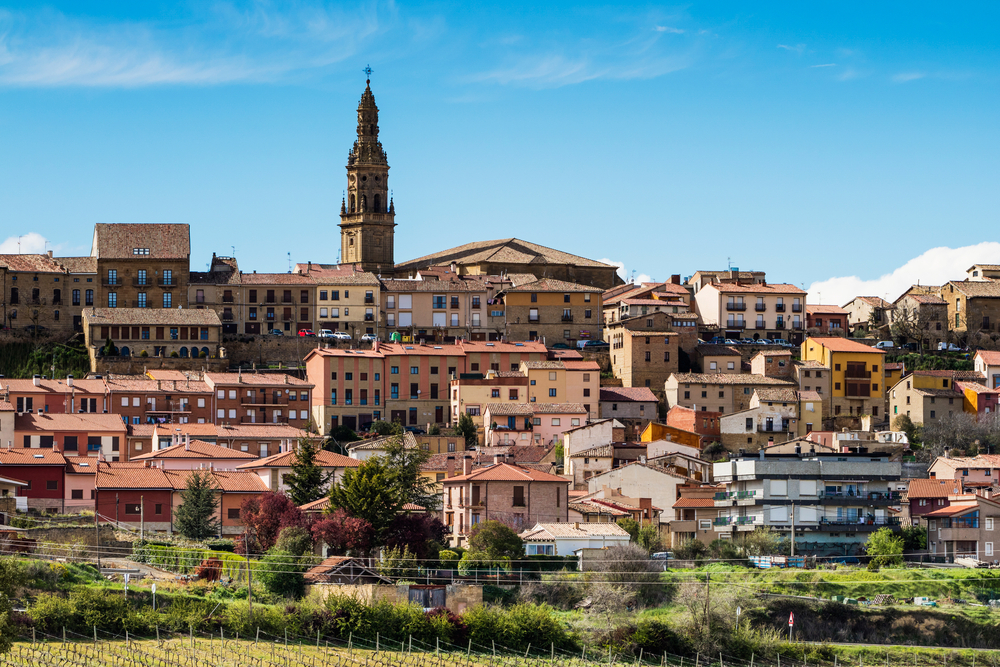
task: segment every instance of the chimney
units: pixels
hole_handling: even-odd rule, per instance
[[[765,450],[766,449],[762,448],[759,451],[759,460],[764,461],[765,459]]]
[[[446,474],[447,478],[452,478],[455,474],[455,456],[448,456],[446,459]]]
[[[578,522],[574,522],[574,529],[579,530],[580,528],[580,523]]]
[[[681,283],[681,278],[680,274],[673,274],[675,275],[671,275],[670,282],[672,284],[676,285],[680,285]]]
[[[472,473],[473,460],[472,456],[467,454],[463,458],[463,475],[468,475]]]
[[[190,443],[189,438],[188,438],[185,443],[184,449],[186,450],[184,451],[190,451]]]
[[[66,382],[67,382],[67,386],[72,388],[74,385],[74,377],[72,374],[68,374]]]
[[[33,377],[33,384],[36,388],[41,386],[41,376],[37,374],[36,373]]]
[[[54,440],[53,443],[53,452],[56,453],[61,453],[61,444]]]
[[[496,465],[500,463],[500,456],[501,455],[498,454],[494,455],[493,460],[494,465]]]

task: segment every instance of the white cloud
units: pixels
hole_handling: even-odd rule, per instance
[[[0,254],[40,254],[53,247],[45,237],[35,232],[31,232],[20,236],[11,236],[0,243]]]
[[[1000,256],[1000,242],[984,242],[979,244],[956,248],[940,247],[931,249],[888,274],[872,280],[864,280],[857,276],[837,277],[815,282],[808,289],[810,302],[843,305],[857,296],[878,296],[892,302],[912,285],[919,283],[923,285],[940,285],[950,280],[964,280],[966,270],[975,263],[997,263]]]
[[[811,68],[820,68],[835,67],[837,63],[825,63],[827,64],[822,64],[812,65]]]
[[[778,44],[776,48],[782,49],[801,54],[805,49],[806,45],[804,44],[790,45],[782,44]]]
[[[597,261],[617,267],[617,275],[624,281],[628,282],[630,278],[629,272],[626,271],[626,266],[624,262],[604,258]],[[640,283],[653,282],[653,280],[648,274],[642,273],[637,273],[635,277],[635,283],[639,284]]]
[[[667,26],[659,26],[659,25],[654,28],[658,32],[665,32],[675,34],[683,34],[686,30]]]
[[[905,72],[894,75],[892,78],[893,82],[902,83],[917,80],[924,78],[926,74],[922,72]]]

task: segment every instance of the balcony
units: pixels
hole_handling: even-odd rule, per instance
[[[848,367],[845,373],[845,379],[855,379],[866,380],[871,379],[871,371],[863,370],[859,370]]]
[[[132,281],[132,285],[136,287],[149,287],[153,286],[153,282],[148,278],[134,278]]]
[[[977,527],[970,527],[966,525],[949,528],[941,528],[937,537],[938,541],[962,541],[975,542],[980,539],[980,529]]]
[[[728,302],[726,308],[727,311],[746,311],[746,302]]]
[[[234,303],[235,301],[234,297],[230,295],[231,296],[223,296],[222,298],[222,302],[225,303]]]
[[[129,302],[129,307],[136,308],[149,308],[150,301],[148,300],[133,300]]]
[[[800,304],[793,304],[792,307],[792,312],[793,312],[797,313],[802,312],[802,305]]]
[[[887,506],[897,504],[901,501],[901,495],[897,492],[888,491],[882,492],[870,492],[863,490],[854,493],[846,492],[821,492],[819,496],[821,503],[825,505],[835,505],[839,504],[854,505],[868,505]]]
[[[107,287],[114,287],[122,285],[122,281],[119,277],[115,279],[102,279],[102,286]]]
[[[450,305],[450,308],[453,309],[457,309],[460,307],[459,302],[455,301],[452,301]]]
[[[775,324],[775,329],[778,330],[782,330],[785,328],[785,324],[783,320],[777,320]]]
[[[743,329],[746,327],[746,323],[743,321],[729,321],[726,325],[726,329]]]
[[[695,533],[698,529],[698,522],[695,520],[674,520],[669,523],[671,533]]]
[[[294,304],[295,302],[293,298],[291,297],[282,297],[281,302],[281,303],[286,304]]]
[[[561,321],[564,322],[572,322],[574,318],[572,314],[566,315],[568,314],[564,314],[563,316],[562,314]]]
[[[757,303],[756,305],[755,303],[755,311],[760,312],[766,312],[767,308],[766,304],[761,303]]]
[[[374,304],[374,298],[370,296],[366,296],[364,299],[364,304],[369,305]]]
[[[289,421],[289,417],[282,415],[284,416],[273,417],[267,420],[263,419],[257,419],[256,416],[244,416],[240,418],[240,424],[287,424]]]
[[[785,312],[785,305],[783,304],[776,304],[775,307],[775,311],[781,313]]]
[[[802,324],[800,323],[794,323],[791,328],[794,330],[800,331],[804,328]]]
[[[220,319],[225,322],[230,322],[234,321],[234,316],[231,312],[229,313],[224,313],[222,314]]]
[[[875,518],[859,517],[851,519],[850,517],[820,517],[818,530],[832,530],[842,532],[872,532],[881,528],[888,527],[892,529],[899,529],[901,524],[899,517],[879,517]]]
[[[729,506],[734,503],[738,505],[745,505],[754,504],[758,491],[736,491],[732,492],[721,492],[714,495],[715,507]]]
[[[533,317],[533,318],[529,316],[528,322],[531,323],[540,323],[540,318],[538,317]]]
[[[372,314],[366,314],[364,317],[364,321],[369,322],[375,321],[374,320],[374,315]]]
[[[755,328],[758,330],[763,330],[767,328],[765,322],[761,321],[759,321],[755,323]]]
[[[163,414],[186,413],[190,413],[190,403],[186,401],[182,402],[176,401],[165,401],[160,403],[159,406],[152,404],[147,404],[145,412],[148,414]]]
[[[157,280],[157,284],[161,287],[174,287],[178,286],[178,282],[172,277],[170,278],[161,278]]]
[[[290,314],[284,314],[281,319],[285,322],[290,322],[294,319],[292,315]]]

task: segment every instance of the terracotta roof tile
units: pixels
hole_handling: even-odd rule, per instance
[[[95,480],[95,488],[99,490],[116,489],[156,489],[173,490],[173,485],[164,470],[157,468],[135,467],[129,466],[125,467],[105,464],[100,464],[98,468]]]
[[[764,386],[768,385],[781,386],[797,386],[797,383],[789,381],[757,374],[743,373],[717,373],[713,374],[695,373],[676,373],[671,375],[681,384],[715,384],[738,385],[759,385]]]
[[[982,359],[983,363],[987,365],[1000,365],[1000,351],[988,350],[980,350],[976,352],[976,356]]]
[[[514,342],[507,343],[503,342],[461,341],[458,344],[464,351],[474,353],[482,352],[497,353],[538,353],[543,355],[547,354],[547,349],[544,344],[536,341]]]
[[[307,431],[285,424],[270,424],[261,423],[257,424],[224,424],[216,426],[218,438],[235,439],[241,438],[254,439],[297,439],[311,436]]]
[[[523,531],[519,536],[525,541],[547,541],[558,537],[575,538],[600,536],[611,537],[624,537],[630,534],[614,522],[578,522],[576,523],[554,523],[538,524],[533,528]]]
[[[268,486],[264,483],[260,476],[253,472],[247,471],[164,470],[166,477],[174,490],[182,490],[187,488],[189,477],[197,472],[207,472],[211,475],[214,487],[228,493],[262,493],[269,490]]]
[[[534,409],[532,405],[519,403],[487,403],[484,412],[488,411],[493,416],[530,416],[534,414]]]
[[[241,284],[251,286],[288,285],[294,285],[311,286],[316,285],[316,281],[311,277],[304,275],[292,273],[258,273],[241,273],[240,278]]]
[[[252,470],[262,468],[289,468],[296,454],[292,451],[287,451],[249,462],[237,467],[241,470]],[[315,461],[318,466],[328,469],[335,468],[349,468],[361,466],[361,461],[339,454],[323,450],[317,452]]]
[[[602,293],[602,289],[585,285],[558,280],[550,278],[546,278],[522,284],[507,290],[509,292],[579,292]]]
[[[65,269],[56,258],[51,258],[46,254],[0,254],[0,266],[6,267],[9,271],[16,272],[45,273],[66,273]]]
[[[658,399],[649,387],[602,387],[600,390],[600,401],[637,402],[651,402],[656,403]]]
[[[283,388],[295,386],[299,388],[313,387],[314,385],[306,380],[302,380],[286,373],[253,373],[207,372],[204,377],[209,386],[228,385],[239,385],[276,387]]]
[[[212,309],[164,308],[84,308],[83,313],[84,321],[89,325],[156,325],[221,326],[221,321],[217,313]]]
[[[714,498],[702,498],[682,497],[673,504],[672,508],[710,508],[714,507]]]
[[[391,343],[379,343],[379,351],[385,356],[449,356],[464,357],[464,353],[460,345],[454,345],[444,344],[440,345],[426,344],[422,345],[418,343],[411,344]]]
[[[954,480],[924,479],[914,479],[909,482],[908,489],[908,498],[912,499],[929,498],[946,498],[961,492],[961,482]]]
[[[569,484],[569,481],[562,477],[548,473],[528,469],[505,463],[495,465],[475,470],[468,475],[460,475],[444,480],[444,484],[459,483],[469,481],[522,481],[549,482]]]
[[[798,393],[795,389],[773,388],[759,389],[754,390],[761,402],[772,402],[795,403],[798,401]]]
[[[240,451],[195,439],[189,443],[183,443],[130,458],[135,461],[171,459],[201,459],[206,460],[233,459],[256,460],[256,456],[247,452]]]
[[[102,259],[140,259],[134,252],[134,248],[145,248],[149,250],[148,257],[152,259],[188,259],[190,254],[190,233],[188,224],[118,223],[97,223],[95,227],[95,234],[92,255]]]
[[[859,300],[875,307],[890,309],[892,308],[892,304],[881,298],[876,296],[859,296],[851,301]]]
[[[1000,297],[1000,281],[989,280],[987,281],[951,281],[941,288],[954,286],[954,289],[971,298],[993,298]]]
[[[807,305],[805,310],[807,314],[838,315],[847,315],[848,311],[841,307],[830,304],[817,304],[815,305]]]
[[[713,283],[704,287],[715,287],[722,294],[733,293],[748,294],[759,294],[763,295],[774,294],[806,294],[805,290],[792,284],[770,283],[735,284],[729,283]]]
[[[383,292],[392,293],[427,292],[445,293],[464,292],[475,292],[486,293],[489,288],[482,281],[472,280],[466,280],[453,277],[448,280],[387,279],[382,279],[381,286]]]
[[[529,404],[534,414],[588,414],[587,410],[582,404],[576,403],[535,403]]]
[[[713,344],[700,344],[695,347],[695,352],[703,356],[741,356],[739,351],[733,347],[725,345]]]
[[[64,455],[47,448],[13,448],[9,449],[0,449],[0,469],[5,466],[48,465],[59,465],[63,466],[67,463]]]
[[[87,432],[126,432],[126,427],[121,416],[113,414],[84,413],[78,414],[50,413],[39,414],[29,413],[20,415],[15,418],[15,430],[22,432],[39,432],[62,431]]]
[[[395,265],[396,271],[417,270],[428,266],[446,264],[453,262],[462,265],[484,262],[506,264],[568,264],[581,267],[614,268],[609,265],[514,238],[474,242]]]

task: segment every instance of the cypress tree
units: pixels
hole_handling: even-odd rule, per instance
[[[182,504],[175,512],[175,525],[179,533],[185,537],[195,540],[201,540],[217,534],[219,529],[219,522],[217,516],[218,501],[213,476],[207,471],[195,471],[188,477],[187,486],[181,493]]]
[[[327,486],[333,473],[325,473],[323,468],[315,462],[320,448],[316,443],[306,438],[301,438],[299,442],[295,455],[292,460],[289,473],[283,476],[283,480],[288,487],[288,494],[296,506],[300,506],[324,497],[327,492]]]

